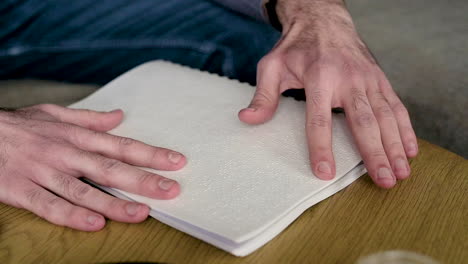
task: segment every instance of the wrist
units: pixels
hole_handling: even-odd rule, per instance
[[[356,30],[351,16],[342,0],[297,0],[293,1],[283,0],[278,0],[276,10],[278,17],[283,29],[282,33],[285,43],[301,43],[306,46],[312,44],[315,46],[328,47],[352,46],[357,43],[361,42],[360,38]]]
[[[291,27],[300,28],[303,30],[313,30],[316,32],[320,33],[320,31],[329,32],[330,30],[335,31],[355,31],[354,25],[351,17],[344,4],[343,0],[316,0],[312,1],[308,0],[298,0],[294,1],[288,0],[278,0],[275,9],[278,19],[282,26],[283,33],[290,31]]]

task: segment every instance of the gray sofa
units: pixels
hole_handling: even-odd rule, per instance
[[[410,112],[416,132],[419,137],[446,148],[463,156],[468,157],[468,79],[468,1],[462,0],[439,1],[435,0],[390,1],[378,0],[349,0],[347,3],[355,20],[359,31],[378,59],[381,65]],[[9,106],[14,107],[45,102],[67,105],[95,91],[98,86],[67,84],[47,81],[25,80],[15,80],[11,81],[0,81],[0,106]]]

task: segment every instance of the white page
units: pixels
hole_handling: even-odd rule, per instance
[[[181,186],[181,195],[172,200],[156,200],[120,191],[119,196],[148,204],[152,209],[152,215],[166,223],[233,253],[235,248],[262,236],[269,238],[249,245],[249,249],[240,250],[238,255],[243,255],[262,245],[272,238],[271,233],[278,233],[290,223],[295,217],[274,228],[283,219],[295,214],[299,215],[306,208],[336,192],[350,183],[363,173],[362,167],[356,168],[361,160],[342,115],[333,115],[333,149],[337,166],[337,177],[331,181],[322,181],[313,176],[309,164],[305,131],[305,103],[282,97],[276,116],[269,123],[251,127],[238,121],[237,112],[249,103],[254,92],[254,87],[236,81],[161,61],[144,64],[121,76],[92,95],[71,107],[100,110],[123,109],[126,115],[124,122],[110,133],[137,139],[153,145],[174,149],[184,154],[188,160],[186,167],[178,172],[156,172],[178,181]],[[354,173],[346,179],[341,178],[354,169]]]

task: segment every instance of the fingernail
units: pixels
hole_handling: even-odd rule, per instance
[[[181,160],[182,156],[180,153],[174,152],[170,152],[168,155],[168,159],[174,164],[176,164]]]
[[[98,219],[98,217],[94,215],[91,215],[87,217],[87,220],[90,225],[94,225]]]
[[[158,184],[160,189],[164,190],[165,191],[169,191],[171,188],[175,183],[175,181],[168,179],[161,179]]]
[[[391,182],[389,181],[393,182],[394,180],[390,170],[388,169],[389,168],[383,167],[378,170],[377,179],[382,181]]]
[[[133,203],[128,203],[126,206],[126,211],[128,215],[132,216],[136,215],[140,206],[139,204]]]
[[[318,163],[317,169],[318,171],[323,173],[330,174],[332,173],[331,168],[329,163],[324,161],[322,161]]]
[[[258,111],[256,110],[258,109],[254,108],[248,107],[250,108],[245,108],[246,111],[253,112]]]
[[[417,147],[415,143],[410,143],[408,147],[408,152],[412,154],[416,154],[417,150]]]
[[[404,160],[400,158],[395,161],[395,169],[398,171],[403,172],[407,172],[407,168],[405,160]]]

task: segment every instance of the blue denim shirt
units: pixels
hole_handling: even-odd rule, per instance
[[[0,0],[0,79],[30,78],[89,83],[104,84],[131,68],[150,60],[162,59],[212,72],[254,84],[256,79],[256,65],[259,59],[270,50],[281,34],[268,24],[262,14],[264,0],[112,0],[81,0],[77,1],[57,0]]]
[[[246,15],[262,21],[267,21],[267,19],[263,11],[262,4],[265,1],[259,0],[214,0],[214,2],[216,2],[226,7]]]

